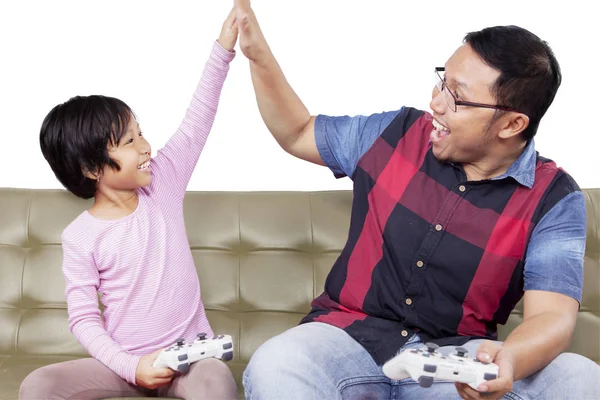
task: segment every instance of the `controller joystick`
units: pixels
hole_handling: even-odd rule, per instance
[[[455,348],[456,352],[456,355],[459,357],[466,357],[468,353],[468,352],[465,348],[461,347],[457,347]]]
[[[431,354],[435,353],[435,352],[439,347],[438,345],[434,343],[429,342],[425,344],[428,352]]]

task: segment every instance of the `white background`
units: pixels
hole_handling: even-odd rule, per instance
[[[562,67],[563,83],[555,100],[541,124],[535,144],[542,155],[553,159],[585,188],[600,187],[600,168],[594,160],[598,155],[600,88],[600,35],[594,1],[499,1],[301,0],[253,0],[253,6],[267,38],[290,83],[313,114],[346,115],[366,114],[397,109],[405,104],[429,110],[433,66],[443,65],[467,32],[494,25],[520,24],[550,43]],[[0,1],[0,187],[61,188],[40,152],[38,138],[41,122],[51,108],[75,95],[101,94],[121,98],[133,108],[155,153],[176,129],[186,109],[212,45],[232,4],[231,0],[158,1],[139,0],[69,1]],[[189,185],[188,190],[329,190],[352,188],[349,179],[335,180],[328,169],[296,159],[281,150],[264,126],[257,109],[246,58],[238,51],[224,88],[214,128]]]

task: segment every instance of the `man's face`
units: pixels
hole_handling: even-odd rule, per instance
[[[481,161],[490,151],[491,144],[496,137],[497,131],[493,122],[496,110],[492,109],[457,105],[455,113],[450,107],[447,98],[451,96],[444,91],[450,90],[457,100],[469,101],[486,104],[496,104],[496,100],[490,91],[501,72],[492,68],[484,63],[468,44],[464,44],[449,58],[445,66],[445,72],[443,77],[447,86],[442,93],[434,86],[430,104],[435,122],[431,136],[433,154],[440,160],[461,163],[469,163]]]

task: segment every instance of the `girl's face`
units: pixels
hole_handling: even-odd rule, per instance
[[[127,130],[117,145],[109,145],[108,150],[109,156],[120,166],[120,170],[117,171],[109,167],[105,167],[98,185],[107,188],[120,191],[125,190],[134,190],[140,187],[146,187],[152,182],[151,167],[151,146],[142,135],[139,125],[133,116],[130,119]]]

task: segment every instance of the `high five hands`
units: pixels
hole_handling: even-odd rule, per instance
[[[250,4],[250,0],[234,0],[234,4],[233,11],[239,33],[239,40],[240,48],[244,55],[252,62],[259,63],[266,54],[270,54],[267,42],[263,35],[255,15]]]

